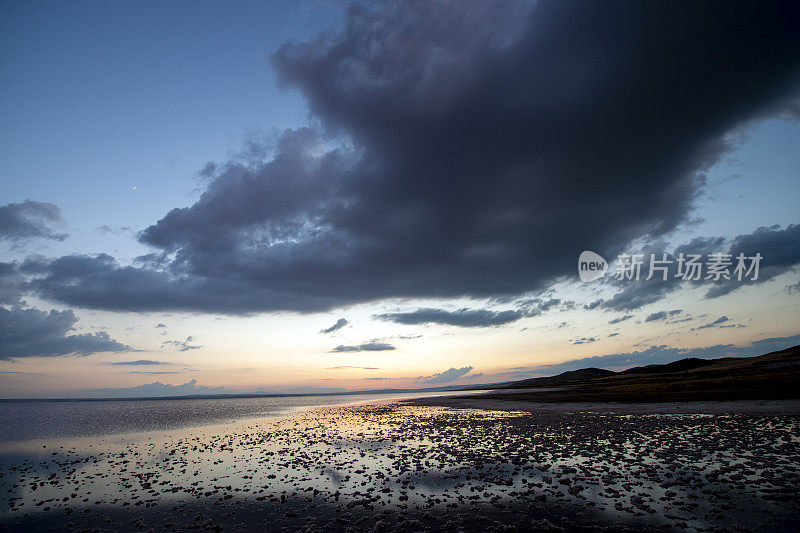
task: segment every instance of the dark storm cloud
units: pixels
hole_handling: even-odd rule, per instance
[[[142,267],[121,266],[108,254],[100,254],[95,256],[81,255],[65,256],[52,260],[30,259],[21,265],[21,271],[35,278],[26,286],[43,297],[64,302],[75,306],[120,311],[178,310],[225,313],[234,315],[255,313],[271,309],[289,309],[309,311],[330,308],[336,301],[324,295],[300,297],[290,291],[260,286],[245,279],[211,278],[182,271],[177,267],[164,270]]]
[[[374,352],[395,350],[396,349],[393,345],[383,342],[374,340],[357,345],[340,345],[333,349],[331,353],[363,352]]]
[[[54,232],[52,226],[64,223],[59,207],[53,204],[33,201],[28,199],[21,203],[11,203],[0,207],[0,240],[18,240],[37,237],[58,240],[64,240],[68,234]]]
[[[88,355],[99,352],[117,352],[130,350],[130,347],[113,339],[105,332],[78,334],[68,334],[75,328],[78,318],[72,310],[46,312],[36,309],[24,309],[17,307],[9,309],[0,306],[0,360],[9,360],[13,358],[34,357],[46,357],[66,355]]]
[[[33,265],[39,277],[30,287],[45,297],[80,306],[114,310],[186,310],[238,314],[275,310],[315,311],[388,297],[476,297],[517,295],[542,288],[556,277],[573,274],[576,254],[590,248],[609,258],[623,249],[633,238],[662,236],[685,220],[708,168],[730,149],[728,134],[735,129],[791,110],[798,88],[800,33],[796,31],[796,8],[791,2],[541,2],[400,2],[348,9],[343,29],[282,46],[272,59],[281,84],[301,90],[321,131],[308,128],[285,132],[276,143],[273,160],[236,160],[204,167],[208,186],[194,205],[173,210],[140,234],[140,242],[158,249],[136,267],[119,266],[110,256],[68,257]],[[631,310],[661,298],[666,288],[653,286],[640,294],[625,294],[606,307]]]
[[[347,325],[349,321],[343,318],[339,318],[336,323],[331,326],[320,331],[320,333],[324,334],[328,334],[340,329]]]
[[[454,381],[468,374],[473,369],[472,365],[460,368],[451,368],[442,372],[427,376],[417,378],[417,381],[430,384],[437,383],[446,383]],[[476,377],[483,374],[478,374],[473,376]]]

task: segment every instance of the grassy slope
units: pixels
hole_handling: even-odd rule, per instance
[[[707,360],[695,359],[685,359],[664,365],[655,365],[639,367],[616,373],[597,369],[584,369],[546,378],[536,378],[508,384],[501,388],[507,389],[560,386],[563,390],[553,391],[522,391],[488,396],[496,399],[553,402],[589,401],[650,402],[700,400],[783,399],[800,398],[800,345],[784,350],[755,357],[739,358],[724,358]]]

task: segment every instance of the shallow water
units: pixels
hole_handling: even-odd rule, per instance
[[[293,530],[309,524],[337,531],[337,520],[365,520],[364,528],[409,523],[405,530],[473,530],[484,524],[515,526],[536,516],[569,529],[573,525],[619,531],[621,523],[633,530],[741,528],[754,531],[797,530],[800,495],[800,418],[793,416],[696,415],[637,415],[585,412],[508,412],[388,405],[304,409],[290,417],[245,420],[232,424],[80,438],[5,443],[0,448],[0,519],[19,531],[52,519],[56,530],[68,523],[83,526],[114,522],[123,515],[135,530],[167,523],[182,527],[210,523],[264,525],[263,515]]]
[[[127,400],[25,400],[0,402],[0,443],[41,439],[81,437],[170,429],[228,423],[257,418],[290,416],[310,407],[343,405],[401,399],[470,394],[463,392],[417,392],[413,393],[391,393],[336,395],[309,395],[235,398],[198,398]]]

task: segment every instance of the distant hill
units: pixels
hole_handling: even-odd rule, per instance
[[[665,364],[657,365],[649,365],[642,367],[635,367],[619,372],[620,375],[629,374],[661,374],[686,371],[692,370],[716,364],[717,359],[711,359],[687,358]]]
[[[523,389],[557,387],[558,390],[504,392],[493,397],[500,399],[552,402],[579,401],[610,401],[633,402],[701,400],[766,399],[800,398],[800,346],[795,346],[787,349],[753,357],[725,357],[714,359],[687,358],[666,364],[637,367],[618,372],[594,368],[576,370],[549,377],[529,379],[498,385],[494,389]]]
[[[560,386],[591,379],[612,376],[615,372],[608,370],[591,367],[588,368],[569,371],[553,376],[528,379],[505,384],[494,388],[531,388]]]

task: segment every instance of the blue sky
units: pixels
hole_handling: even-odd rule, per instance
[[[6,3],[0,34],[2,85],[0,145],[5,198],[10,201],[31,198],[58,202],[70,224],[84,232],[102,225],[144,227],[173,207],[187,204],[199,185],[194,175],[208,161],[226,159],[250,134],[264,135],[308,122],[307,110],[299,93],[279,89],[267,58],[283,41],[304,38],[337,22],[338,8],[323,2],[237,2],[234,7],[218,2],[178,2],[64,2]],[[84,251],[95,251],[89,236]]]
[[[749,44],[753,53],[709,51],[707,70],[678,67],[666,88],[657,80],[676,67],[657,50],[678,46],[674,57],[693,56],[732,35],[722,21],[704,33],[689,28],[680,46],[643,34],[635,50],[650,50],[655,60],[638,62],[636,54],[620,54],[612,37],[627,17],[600,17],[590,31],[574,29],[577,6],[520,2],[512,9],[492,10],[490,2],[440,8],[437,3],[348,8],[337,2],[83,2],[3,3],[0,32],[0,202],[12,214],[26,199],[58,207],[62,221],[44,221],[68,238],[0,236],[0,261],[11,266],[3,325],[14,339],[33,319],[55,337],[46,347],[21,339],[12,352],[0,354],[0,396],[78,395],[97,389],[122,390],[155,382],[242,391],[326,390],[424,386],[426,376],[454,383],[497,381],[551,372],[577,358],[606,356],[610,367],[631,355],[665,360],[692,353],[749,354],[751,347],[796,343],[798,317],[798,225],[800,125],[797,120],[791,61],[780,62],[797,44],[768,13],[737,22],[737,33],[762,24],[774,29],[774,42]],[[584,247],[607,253],[659,246],[667,253],[695,238],[724,237],[723,251],[741,234],[770,248],[768,280],[709,298],[706,285],[642,286],[643,304],[625,308],[608,303],[622,287],[615,283],[579,284],[573,264]],[[714,78],[717,67],[766,81],[750,93]],[[66,269],[64,260],[93,254],[115,259]],[[652,314],[676,309],[675,321],[646,320]],[[629,20],[658,21],[641,5]],[[158,264],[134,261],[148,253],[164,253]],[[134,367],[107,363],[143,360],[161,363]],[[702,327],[723,317],[736,328]],[[680,28],[691,15],[662,22]],[[652,95],[633,88],[653,80]],[[585,50],[584,33],[598,41]],[[343,318],[345,326],[320,334]],[[737,57],[764,58],[739,65]],[[202,176],[209,161],[217,170]]]

